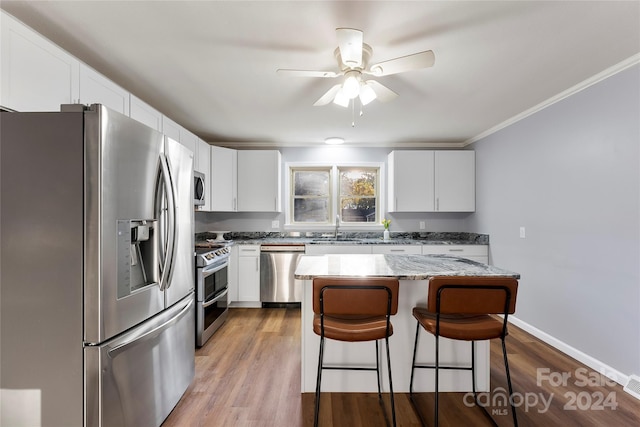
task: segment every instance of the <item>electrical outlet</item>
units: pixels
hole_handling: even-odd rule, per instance
[[[421,230],[425,230],[426,226],[425,221],[420,221],[419,224],[419,229]]]
[[[271,227],[275,229],[279,228],[279,220],[273,220],[272,223]]]
[[[526,233],[524,225],[523,227],[522,225],[519,229],[519,234],[520,238],[524,238],[526,237]]]

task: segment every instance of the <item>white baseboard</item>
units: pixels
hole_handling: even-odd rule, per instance
[[[523,321],[513,316],[509,316],[509,322],[522,329],[539,339],[582,363],[612,380],[623,386],[627,384],[629,376],[624,374],[599,360],[577,349],[554,337]]]

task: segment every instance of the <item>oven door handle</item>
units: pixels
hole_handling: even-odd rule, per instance
[[[202,274],[206,276],[207,276],[220,270],[228,266],[228,261],[223,262],[223,263],[216,265],[205,267],[202,270]]]
[[[217,302],[228,294],[228,288],[226,288],[223,292],[214,298],[210,301],[203,303],[202,307],[205,308],[206,308],[212,305]]]

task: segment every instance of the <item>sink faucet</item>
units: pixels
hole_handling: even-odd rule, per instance
[[[335,239],[338,239],[338,235],[340,222],[340,217],[338,213],[336,216],[335,234]]]

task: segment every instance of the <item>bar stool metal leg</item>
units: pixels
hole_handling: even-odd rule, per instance
[[[314,419],[314,427],[318,426],[319,415],[320,399],[321,381],[323,362],[324,337],[320,337],[320,343],[319,356],[318,367],[316,383],[315,402]]]
[[[385,339],[386,343],[386,347],[388,367],[389,383],[390,391],[390,395],[392,414],[392,423],[394,427],[396,427],[396,418],[395,405],[393,389],[392,378],[391,366],[389,346],[389,339],[387,336]]]

